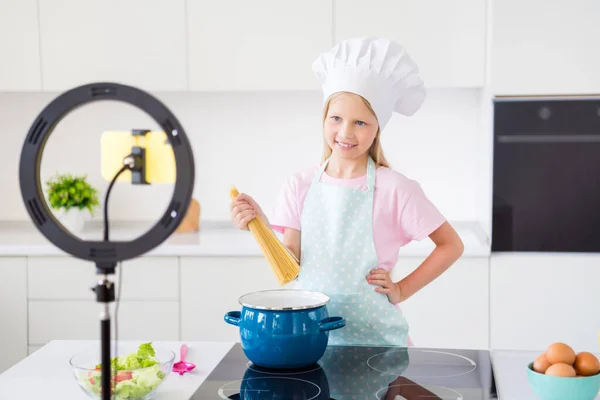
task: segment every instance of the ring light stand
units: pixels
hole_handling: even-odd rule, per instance
[[[77,87],[60,95],[44,108],[35,120],[28,133],[21,154],[19,176],[22,197],[30,217],[39,231],[53,244],[74,257],[95,263],[97,272],[103,276],[94,289],[96,300],[102,307],[100,318],[101,332],[102,396],[103,400],[110,400],[111,396],[110,312],[109,304],[115,300],[114,284],[108,277],[114,274],[118,262],[139,256],[155,248],[167,239],[175,230],[181,222],[190,204],[194,185],[195,171],[193,154],[190,144],[182,126],[168,108],[150,94],[130,86],[113,83],[94,83]],[[157,223],[143,235],[131,241],[109,241],[108,235],[107,206],[108,195],[119,174],[126,170],[132,170],[132,184],[147,184],[144,178],[144,158],[143,149],[135,148],[130,155],[123,160],[124,166],[113,179],[107,192],[105,204],[104,241],[88,241],[80,239],[64,229],[47,206],[40,182],[41,157],[46,143],[57,124],[70,112],[82,105],[102,100],[114,100],[124,102],[137,107],[148,114],[161,126],[168,138],[175,156],[176,174],[175,186],[172,198],[165,212]],[[139,130],[131,134],[140,134]]]

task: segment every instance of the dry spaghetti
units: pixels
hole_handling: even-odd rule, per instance
[[[255,218],[248,222],[248,228],[249,228],[276,276],[280,285],[283,285],[293,280],[298,276],[300,268],[298,260],[284,244],[279,240],[275,234],[264,222],[261,218]],[[236,198],[239,193],[235,186],[231,186],[230,195],[232,200]]]

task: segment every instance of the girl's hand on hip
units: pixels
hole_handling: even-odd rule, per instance
[[[394,282],[391,279],[388,271],[382,268],[378,268],[370,271],[369,275],[366,277],[369,284],[380,286],[380,287],[375,289],[377,292],[386,294],[390,303],[395,304],[399,303],[401,300],[401,294],[400,287]]]
[[[258,216],[268,225],[269,223],[265,215],[260,207],[253,198],[241,192],[231,203],[230,210],[232,220],[241,230],[248,230],[248,224],[250,221]]]

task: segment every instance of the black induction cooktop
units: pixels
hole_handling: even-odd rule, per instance
[[[468,350],[386,347],[328,346],[324,355],[318,363],[299,370],[272,370],[259,367],[251,363],[244,354],[241,345],[237,342],[206,379],[191,399],[272,400],[340,400],[345,399],[418,400],[488,400],[497,399],[489,350]]]

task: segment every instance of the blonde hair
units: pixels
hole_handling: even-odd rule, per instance
[[[385,157],[381,144],[381,132],[379,126],[375,138],[369,150],[369,155],[373,160],[377,167],[383,166],[384,167],[391,167]],[[338,92],[331,95],[327,100],[324,106],[323,123],[325,123],[331,102],[344,95],[352,93],[346,92]],[[332,150],[324,137],[323,142],[324,144],[322,158],[322,162],[328,159],[332,153]],[[376,118],[376,115],[370,104],[366,99],[359,95],[358,95],[372,115]]]

